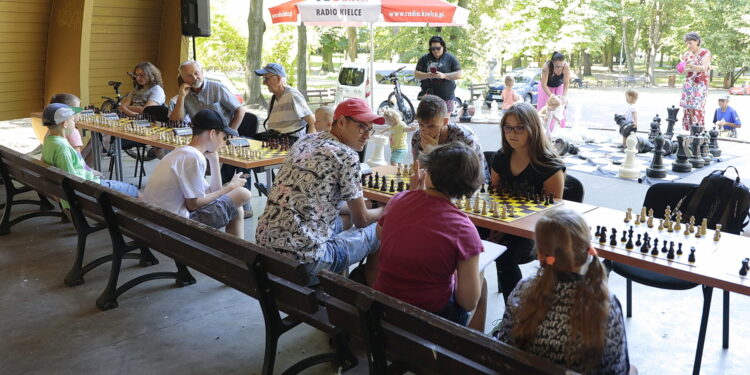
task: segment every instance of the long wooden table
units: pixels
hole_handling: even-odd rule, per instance
[[[122,150],[120,139],[126,139],[164,149],[171,150],[181,146],[174,144],[162,141],[159,134],[142,135],[126,131],[122,127],[105,125],[82,121],[77,121],[76,126],[80,129],[84,129],[97,133],[109,135],[115,137],[113,158],[115,156],[115,175],[118,180],[122,180],[122,162],[121,158]],[[246,169],[276,165],[283,163],[285,155],[259,159],[248,159],[220,154],[220,162],[226,164]],[[101,156],[100,152],[94,152],[94,168],[101,171]],[[251,149],[261,149],[262,142],[254,140],[249,140]],[[99,137],[92,137],[94,150],[101,150],[101,146]],[[267,183],[269,187],[271,186],[270,179],[270,174],[267,175]]]

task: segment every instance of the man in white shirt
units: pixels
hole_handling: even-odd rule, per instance
[[[300,137],[308,133],[312,133],[316,132],[316,128],[314,127],[315,119],[312,112],[309,108],[304,97],[301,92],[296,89],[286,85],[286,74],[283,66],[277,63],[270,63],[261,69],[255,70],[255,74],[262,77],[264,83],[273,95],[272,102],[267,121],[269,130],[275,130],[281,133]]]
[[[222,187],[220,174],[218,150],[227,140],[228,135],[238,136],[237,131],[229,127],[222,116],[213,109],[200,110],[192,119],[193,135],[190,143],[171,152],[159,162],[152,173],[144,192],[144,200],[167,210],[218,229],[224,227],[228,233],[244,238],[243,205],[251,199],[250,191],[244,187],[246,180],[239,172],[226,184]],[[211,168],[210,183],[204,179],[207,159]]]

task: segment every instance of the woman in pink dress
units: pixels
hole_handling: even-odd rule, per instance
[[[685,83],[683,84],[680,105],[684,109],[683,120],[683,128],[688,131],[692,125],[696,124],[703,128],[704,124],[704,113],[711,59],[711,53],[706,49],[700,47],[701,43],[701,38],[696,32],[690,32],[685,35],[684,39],[687,45],[688,49],[682,56],[680,65],[682,65],[686,74]]]

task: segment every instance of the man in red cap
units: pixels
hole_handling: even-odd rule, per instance
[[[334,112],[334,121],[330,130],[307,135],[294,144],[277,175],[264,212],[259,219],[256,232],[257,243],[305,262],[311,285],[317,283],[317,273],[326,268],[338,273],[377,251],[379,244],[375,231],[375,223],[382,213],[382,208],[368,209],[364,199],[360,181],[360,167],[357,151],[361,151],[374,131],[372,124],[384,124],[384,118],[372,112],[366,102],[360,99],[348,99],[338,105]],[[368,260],[365,271],[368,283],[373,283],[376,272],[376,263]]]

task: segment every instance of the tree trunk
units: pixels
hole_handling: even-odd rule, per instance
[[[511,70],[514,69],[521,67],[522,65],[521,57],[519,56],[514,56],[511,61]]]
[[[661,68],[663,68],[664,64],[663,66],[664,56],[664,52],[662,51],[660,51],[660,55],[659,66]]]
[[[356,61],[357,57],[358,38],[357,37],[357,27],[347,27],[346,31],[348,40],[348,46],[347,53],[349,60],[353,62]]]
[[[334,71],[333,56],[333,51],[330,49],[326,48],[322,48],[321,51],[322,58],[321,71],[324,72],[332,72]]]
[[[306,84],[307,76],[307,47],[306,26],[301,23],[298,27],[298,42],[297,65],[297,89],[305,93],[307,89],[307,82]]]
[[[615,36],[613,36],[610,41],[608,52],[607,64],[609,73],[614,71],[613,66],[614,68],[614,60],[616,44],[615,45],[616,40]]]
[[[628,21],[625,17],[622,21],[623,25],[623,32],[626,37],[625,43],[625,51],[626,61],[628,72],[629,77],[635,77],[635,59],[637,44],[640,38],[640,20],[636,20],[635,25],[634,36],[631,41],[627,41],[627,33],[626,33]]]
[[[592,60],[591,55],[590,53],[584,51],[583,54],[583,75],[580,77],[587,76],[591,76],[592,74],[591,68],[592,64]]]
[[[266,29],[262,14],[263,10],[263,0],[255,0],[250,3],[248,19],[248,44],[246,56],[246,62],[247,68],[245,76],[248,92],[245,102],[267,108],[268,104],[262,95],[261,90],[261,79],[253,72],[261,67],[262,60],[263,35]]]
[[[646,74],[651,85],[655,85],[655,61],[661,42],[661,31],[663,23],[663,16],[664,4],[660,1],[654,1],[651,11],[649,30],[649,35],[648,44]]]

